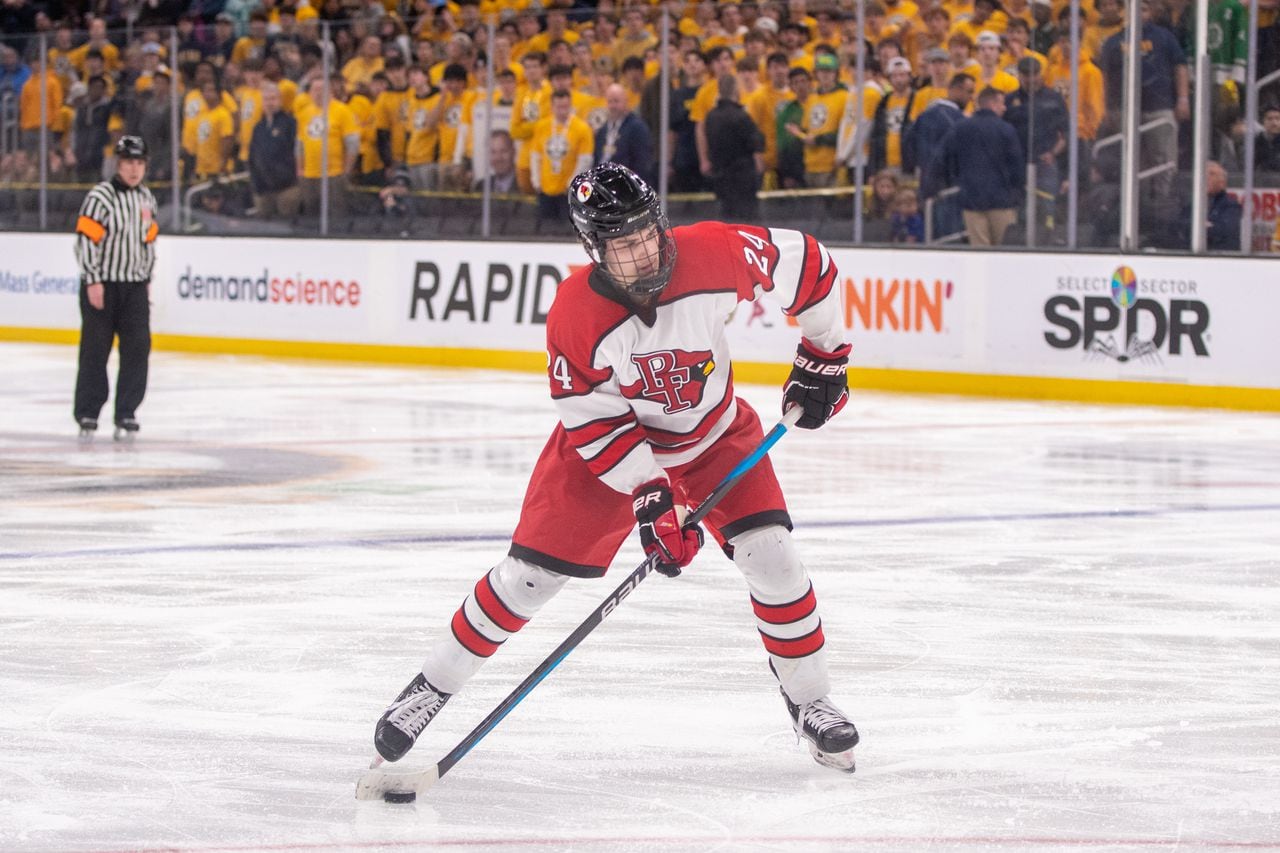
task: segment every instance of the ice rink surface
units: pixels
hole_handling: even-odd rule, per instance
[[[847,411],[820,432],[788,434],[773,452],[822,608],[838,701],[863,732],[855,776],[819,768],[796,743],[766,666],[743,585],[732,563],[709,548],[680,579],[650,578],[471,754],[413,806],[355,802],[353,784],[370,757],[373,721],[408,680],[476,578],[504,555],[528,473],[555,418],[540,376],[450,370],[367,367],[156,353],[138,443],[78,445],[69,409],[76,353],[70,347],[0,344],[0,851],[472,850],[701,851],[1280,850],[1280,417],[1260,414],[856,393]],[[574,581],[453,700],[402,764],[426,767],[447,752],[640,561],[631,542],[604,581]],[[768,424],[777,416],[778,388],[740,387]]]

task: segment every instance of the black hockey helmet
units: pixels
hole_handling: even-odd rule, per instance
[[[571,221],[582,244],[602,275],[614,285],[628,295],[645,299],[660,293],[670,280],[676,260],[676,246],[656,192],[641,178],[625,166],[606,162],[576,176],[568,188]],[[641,247],[629,250],[626,256],[606,256],[606,244],[613,239],[627,236],[652,228],[656,233],[649,252]]]
[[[114,150],[115,156],[119,159],[147,159],[148,153],[146,143],[140,136],[132,135],[125,135],[120,138],[116,144]]]

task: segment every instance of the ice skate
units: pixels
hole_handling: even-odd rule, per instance
[[[427,682],[423,674],[419,673],[388,708],[377,723],[374,741],[377,752],[387,761],[392,762],[399,760],[411,749],[417,738],[452,695],[438,691]]]
[[[92,442],[98,426],[98,421],[94,418],[85,417],[78,420],[79,430],[79,440],[83,443],[87,443]]]
[[[121,418],[116,424],[114,434],[114,440],[120,442],[132,442],[141,428],[138,422],[135,418]]]
[[[859,735],[853,723],[826,696],[801,705],[794,704],[784,690],[780,690],[798,738],[802,738],[807,741],[814,760],[821,765],[845,772],[855,772],[853,749],[859,741]]]

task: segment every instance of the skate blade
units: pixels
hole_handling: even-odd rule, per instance
[[[122,429],[116,429],[113,437],[116,442],[131,444],[135,441],[137,433],[136,431],[129,431]]]
[[[854,773],[856,769],[854,755],[852,749],[837,753],[824,753],[813,744],[809,744],[810,752],[816,763],[841,772]]]
[[[427,769],[416,771],[389,770],[387,764],[378,759],[358,780],[355,795],[357,800],[381,800],[388,791],[402,792],[412,791],[419,796],[439,780],[438,767],[434,765]]]

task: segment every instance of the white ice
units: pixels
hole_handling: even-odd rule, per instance
[[[795,742],[764,660],[740,576],[711,548],[679,580],[653,576],[415,806],[356,802],[353,784],[370,757],[373,721],[411,676],[476,578],[504,555],[528,473],[555,418],[541,377],[493,372],[354,366],[156,353],[138,443],[77,445],[70,407],[76,352],[66,347],[0,344],[0,850],[484,850],[1067,850],[1280,849],[1280,418],[1264,414],[856,393],[848,409],[823,431],[787,435],[773,453],[820,598],[838,701],[863,732],[854,776],[819,768]],[[429,766],[469,732],[640,560],[631,542],[604,581],[574,581],[451,702],[403,764]],[[770,421],[779,406],[775,387],[739,389]]]

